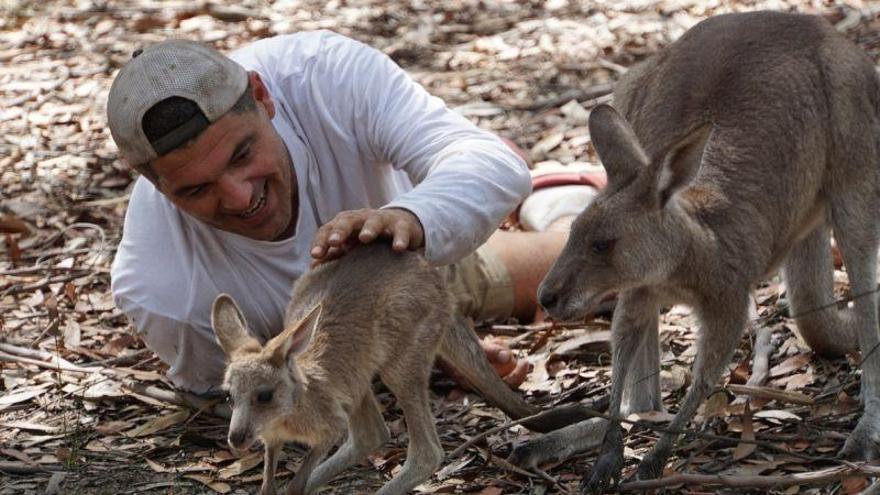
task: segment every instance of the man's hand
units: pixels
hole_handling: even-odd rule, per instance
[[[340,212],[329,222],[319,228],[312,243],[311,256],[319,261],[325,261],[339,257],[357,243],[368,243],[380,237],[392,238],[392,250],[397,251],[414,250],[424,246],[424,233],[421,223],[415,215],[407,210],[394,208],[387,209],[363,209]]]

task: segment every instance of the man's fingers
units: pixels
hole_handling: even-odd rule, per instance
[[[365,209],[343,212],[337,215],[329,222],[318,229],[312,244],[311,255],[317,259],[331,259],[344,254],[346,246],[351,242],[369,243],[380,237],[391,237],[394,251],[400,251],[422,247],[424,240],[424,233],[421,225],[416,216],[407,210],[391,208],[386,210],[375,210]],[[330,251],[332,247],[343,248],[342,251]]]
[[[385,220],[381,214],[373,213],[365,220],[358,236],[359,241],[363,243],[368,243],[374,240],[386,230]]]
[[[410,245],[410,226],[409,222],[403,221],[398,221],[393,228],[393,242],[392,246],[395,251],[403,251],[408,249]]]
[[[329,224],[331,232],[327,239],[329,246],[342,246],[355,232],[359,232],[367,218],[366,214],[359,211],[343,214],[337,216],[338,220],[334,220]]]
[[[312,244],[311,255],[316,258],[322,258],[326,256],[330,247],[339,247],[343,246],[352,234],[359,231],[365,222],[367,215],[365,210],[344,212],[337,215],[329,222],[320,227],[316,233]]]

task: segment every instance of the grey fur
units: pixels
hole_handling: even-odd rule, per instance
[[[658,373],[657,314],[662,306],[679,302],[692,306],[701,323],[693,382],[670,427],[684,428],[729,363],[747,320],[748,297],[755,284],[782,265],[795,315],[833,302],[829,231],[833,229],[856,295],[875,290],[880,202],[880,92],[874,66],[866,56],[818,16],[759,12],[717,16],[697,24],[669,47],[626,73],[615,90],[614,108],[603,106],[594,110],[590,119],[591,136],[610,178],[609,187],[575,220],[569,241],[540,288],[540,301],[558,319],[582,317],[608,292],[618,291],[621,298],[612,322],[613,352],[611,415],[626,409],[625,396],[652,397],[634,409],[660,408],[657,380],[647,388],[637,379]],[[796,319],[800,333],[818,354],[836,355],[859,349],[865,356],[879,341],[876,298],[873,294],[857,299],[853,308],[839,311],[834,306]],[[846,455],[874,461],[880,456],[880,355],[877,351],[862,367],[864,414],[843,450]],[[616,425],[607,429],[601,456],[585,482],[590,491],[606,490],[622,468],[623,431]],[[640,464],[639,478],[658,477],[677,437],[666,434]]]

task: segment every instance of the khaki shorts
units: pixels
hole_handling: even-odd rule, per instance
[[[507,269],[492,248],[484,244],[472,254],[455,263],[443,267],[450,288],[461,312],[477,321],[501,319],[512,316],[514,306],[514,291],[512,281]]]

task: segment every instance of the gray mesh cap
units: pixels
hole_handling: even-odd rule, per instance
[[[247,88],[248,80],[247,71],[240,65],[214,49],[198,42],[183,40],[170,40],[153,45],[138,53],[123,67],[112,84],[108,99],[108,122],[111,134],[123,157],[134,166],[145,164],[170,151],[217,120],[232,108]],[[145,113],[159,102],[174,96],[189,99],[197,105],[202,113],[162,137],[151,142],[142,130],[142,121]]]

